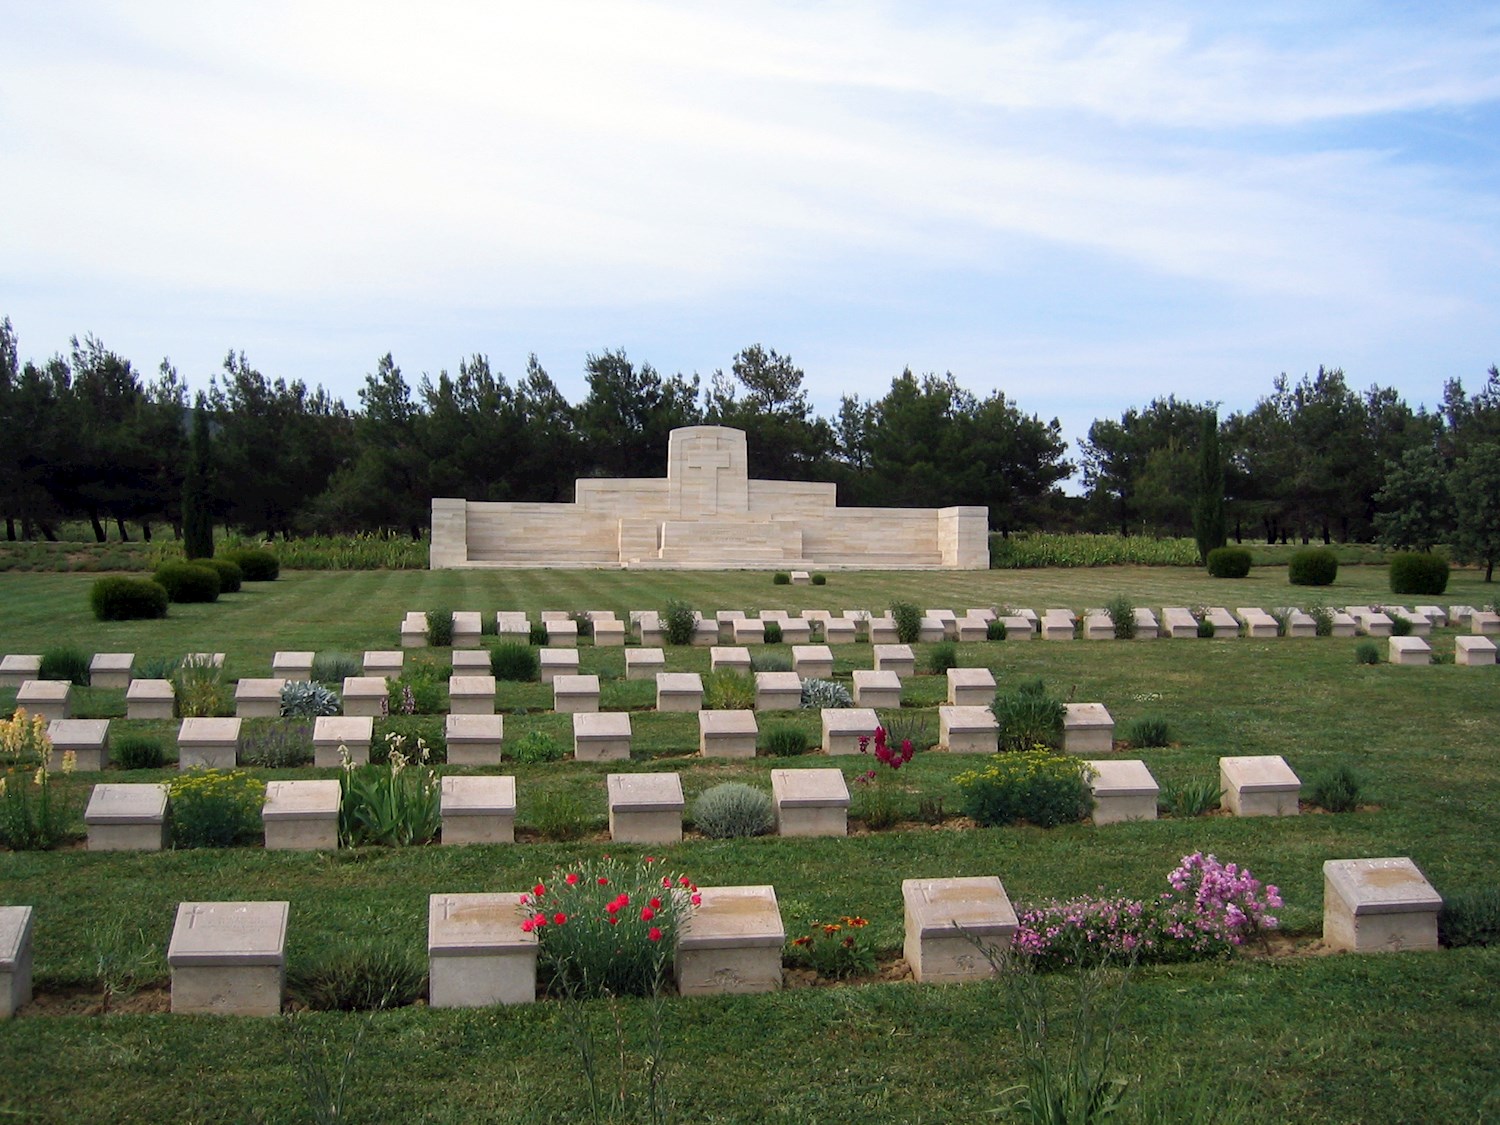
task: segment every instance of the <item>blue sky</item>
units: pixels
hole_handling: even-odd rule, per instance
[[[514,378],[533,351],[572,401],[583,397],[585,355],[616,346],[666,372],[709,374],[756,341],[793,356],[820,411],[832,414],[842,393],[879,396],[901,370],[949,372],[977,394],[1000,388],[1027,412],[1059,418],[1075,448],[1091,421],[1168,394],[1246,409],[1277,376],[1341,365],[1354,386],[1394,385],[1412,402],[1435,403],[1449,377],[1475,387],[1500,354],[1500,8],[1479,4],[1269,4],[1218,12],[1197,4],[941,4],[465,3],[0,2],[0,314],[12,317],[24,357],[42,359],[89,332],[150,374],[164,355],[201,386],[232,347],[266,374],[320,383],[349,402],[387,350],[413,381],[479,351]]]

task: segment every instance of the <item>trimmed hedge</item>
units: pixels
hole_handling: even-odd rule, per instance
[[[1209,575],[1216,578],[1244,578],[1249,574],[1252,562],[1251,551],[1241,547],[1222,547],[1210,551],[1207,560],[1207,567]]]
[[[220,592],[220,580],[217,572],[211,567],[197,563],[181,562],[169,562],[158,568],[153,579],[166,590],[171,601],[178,603],[209,603],[217,600]]]
[[[169,597],[166,589],[153,580],[121,577],[106,577],[95,581],[90,592],[90,603],[96,619],[106,621],[161,618],[167,615]]]
[[[219,556],[237,565],[242,571],[243,580],[251,582],[266,581],[275,581],[279,576],[279,562],[272,552],[259,548],[236,548],[224,552]]]
[[[244,576],[240,566],[226,558],[214,557],[193,560],[194,564],[209,567],[219,575],[221,594],[240,592]]]
[[[1338,558],[1333,550],[1325,548],[1312,548],[1296,552],[1291,558],[1288,567],[1289,584],[1301,586],[1329,586],[1335,581],[1338,570]]]
[[[1416,595],[1440,595],[1445,592],[1449,577],[1449,562],[1436,554],[1405,552],[1392,555],[1389,571],[1390,588],[1393,593]]]

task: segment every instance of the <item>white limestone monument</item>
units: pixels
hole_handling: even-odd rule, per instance
[[[432,569],[528,567],[707,569],[984,569],[988,567],[987,511],[982,505],[930,509],[837,506],[835,484],[749,479],[746,433],[728,427],[694,426],[671,431],[665,479],[578,479],[573,503],[485,503],[443,497],[432,500]]]

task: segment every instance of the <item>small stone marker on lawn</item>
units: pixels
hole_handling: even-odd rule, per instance
[[[157,720],[174,718],[175,695],[171,680],[137,679],[132,681],[126,692],[127,720]]]
[[[1157,639],[1160,631],[1157,619],[1150,609],[1142,607],[1138,607],[1133,610],[1133,617],[1136,629],[1136,640]]]
[[[720,643],[721,639],[718,627],[714,622],[696,619],[690,643],[692,647],[711,647]]]
[[[822,708],[821,712],[822,746],[824,753],[831,755],[859,754],[859,737],[873,738],[879,720],[874,710],[869,708]]]
[[[535,1001],[538,936],[521,928],[528,911],[519,904],[520,892],[510,894],[480,893],[430,895],[429,904],[429,1005],[433,1008],[470,1008],[529,1003]]]
[[[236,715],[241,718],[275,718],[281,715],[281,693],[287,681],[283,678],[246,678],[238,681],[235,691]]]
[[[559,675],[573,675],[578,673],[579,665],[579,657],[576,650],[564,648],[542,648],[539,653],[539,660],[541,683],[552,684],[555,677]]]
[[[955,620],[954,626],[955,638],[960,643],[979,643],[988,639],[988,619],[972,616],[966,616]]]
[[[491,666],[491,657],[488,649],[454,649],[451,654],[452,667],[455,673],[464,674],[485,674],[490,672]]]
[[[1500,614],[1489,612],[1475,611],[1470,618],[1470,629],[1472,634],[1479,635],[1500,635]]]
[[[1410,858],[1335,860],[1324,862],[1324,908],[1323,943],[1331,948],[1356,952],[1395,952],[1409,950],[1434,950],[1438,948],[1437,918],[1443,901]]]
[[[700,904],[689,913],[677,937],[675,971],[680,995],[742,994],[775,991],[782,986],[781,952],[786,936],[773,886],[766,885],[699,888]]]
[[[949,704],[957,706],[987,706],[995,699],[996,683],[992,672],[987,668],[950,668],[946,671]]]
[[[730,638],[736,646],[761,645],[765,643],[765,622],[759,619],[740,618],[734,619],[730,622],[731,629]]]
[[[110,719],[65,719],[51,721],[46,732],[52,745],[46,765],[49,771],[61,770],[65,752],[73,752],[76,769],[87,772],[100,772],[107,766]]]
[[[704,690],[701,676],[697,673],[671,673],[661,672],[656,675],[656,700],[655,707],[658,712],[670,712],[689,713],[701,710]]]
[[[454,766],[488,766],[498,764],[502,759],[503,736],[503,715],[457,715],[449,714],[445,720],[445,737],[448,764]]]
[[[32,927],[33,908],[28,905],[0,906],[0,1019],[7,1019],[32,1000],[32,966],[33,962]]]
[[[637,619],[636,630],[639,643],[643,646],[662,646],[665,642],[665,635],[660,619],[660,614],[655,611],[640,611]]]
[[[583,675],[556,675],[552,682],[554,694],[554,712],[561,714],[598,713],[600,704],[600,684],[598,675]]]
[[[1041,639],[1049,641],[1072,641],[1075,637],[1075,618],[1070,610],[1062,609],[1048,609],[1041,618]]]
[[[466,776],[449,774],[441,777],[440,808],[443,845],[513,843],[516,806],[516,785],[514,776]]]
[[[1005,641],[1012,641],[1023,642],[1035,639],[1035,626],[1031,619],[1019,616],[1006,615],[997,619],[1005,626]]]
[[[492,675],[453,675],[449,681],[449,714],[495,714],[496,678]]]
[[[1083,762],[1094,772],[1088,782],[1094,799],[1093,822],[1102,825],[1135,820],[1156,820],[1159,785],[1142,760],[1095,759]]]
[[[336,850],[338,846],[338,824],[341,799],[341,786],[338,780],[275,780],[266,782],[266,795],[262,810],[265,845],[266,850]]]
[[[700,734],[699,751],[705,757],[741,758],[755,758],[758,733],[758,724],[753,710],[703,710],[698,712]]]
[[[28,715],[50,721],[70,718],[71,683],[66,681],[33,679],[23,682],[17,691],[16,704],[18,709],[23,708]]]
[[[810,585],[811,581],[811,575],[809,571],[795,570],[790,573],[790,583],[793,585]]]
[[[679,773],[608,774],[607,779],[610,835],[613,841],[627,843],[665,844],[681,842],[682,836],[682,818],[685,802]]]
[[[452,648],[473,648],[478,647],[482,633],[482,614],[472,611],[459,611],[452,614],[453,625],[452,634]]]
[[[344,716],[382,717],[386,712],[389,696],[388,684],[384,676],[362,676],[358,677],[346,677],[343,683],[342,701]]]
[[[1099,703],[1065,704],[1064,731],[1064,752],[1070,754],[1093,754],[1110,753],[1113,749],[1114,721],[1104,704]]]
[[[831,645],[843,645],[856,643],[857,635],[855,622],[841,618],[830,617],[824,622],[822,633],[824,643]]]
[[[498,611],[495,616],[496,624],[496,635],[502,639],[529,643],[530,629],[530,622],[525,612],[515,611]]]
[[[983,979],[996,973],[989,956],[999,956],[1009,949],[1019,921],[999,878],[994,876],[903,880],[902,891],[905,908],[905,932],[904,955],[915,979],[920,982],[951,983]]]
[[[1225,607],[1210,607],[1206,612],[1206,618],[1214,627],[1214,635],[1216,639],[1235,638],[1239,637],[1239,622]]]
[[[958,618],[953,610],[942,608],[937,609],[929,608],[923,612],[924,621],[930,620],[936,623],[941,630],[941,635],[934,638],[934,642],[945,640],[958,640],[957,627]]]
[[[94,785],[84,816],[87,832],[87,848],[91,851],[160,851],[166,846],[166,819],[168,788],[164,783],[111,783]]]
[[[834,659],[830,648],[825,645],[795,645],[793,649],[793,670],[803,679],[833,679]]]
[[[835,768],[775,769],[771,771],[772,789],[778,835],[790,837],[847,836],[847,813],[850,802],[850,794],[842,771]]]
[[[1350,638],[1356,636],[1358,631],[1358,624],[1351,615],[1341,611],[1333,611],[1330,635],[1337,638]]]
[[[278,651],[273,655],[272,668],[273,675],[288,681],[310,681],[315,652],[308,651]]]
[[[1292,607],[1288,607],[1282,610],[1287,619],[1286,635],[1291,638],[1308,638],[1317,636],[1317,624],[1315,619],[1303,610]]]
[[[806,645],[811,641],[812,629],[812,622],[798,617],[788,617],[780,622],[782,635],[781,639],[782,643],[794,645]]]
[[[171,971],[171,1011],[175,1013],[274,1016],[280,1014],[284,979],[285,941],[289,906],[288,902],[180,902],[167,956]]]
[[[593,633],[593,642],[595,647],[621,647],[625,646],[626,632],[624,623],[614,618],[597,620],[592,623]]]
[[[32,654],[9,654],[0,659],[0,687],[15,688],[19,689],[26,681],[40,679],[41,656]]]
[[[1104,613],[1090,613],[1085,615],[1083,624],[1082,635],[1085,640],[1113,640],[1116,636],[1114,623],[1111,617]]]
[[[1426,666],[1431,664],[1431,649],[1426,640],[1416,636],[1407,636],[1399,637],[1393,636],[1388,639],[1388,661],[1394,665],[1407,665]]]
[[[427,647],[427,620],[425,612],[417,611],[411,611],[404,616],[400,629],[400,640],[402,648]]]
[[[801,703],[801,681],[795,672],[757,672],[755,676],[755,711],[799,710]]]
[[[1253,639],[1276,639],[1279,634],[1279,628],[1275,619],[1263,609],[1256,607],[1237,607],[1235,615],[1244,626],[1244,636]]]
[[[564,614],[560,619],[555,617],[549,619],[545,613],[543,616],[547,631],[547,645],[554,648],[577,648],[579,631],[577,622],[573,621]]]
[[[901,705],[901,679],[894,671],[854,670],[853,675],[853,700],[858,706],[883,709],[899,709]]]
[[[1391,618],[1383,612],[1365,607],[1363,613],[1352,614],[1355,618],[1360,633],[1374,638],[1386,638],[1392,635],[1393,623]]]
[[[747,616],[743,610],[717,610],[713,620],[717,627],[720,641],[725,642],[732,640],[735,622],[746,620]]]
[[[237,763],[241,724],[240,718],[191,717],[181,720],[177,738],[179,771],[185,771],[194,768],[233,769]]]
[[[935,644],[948,639],[946,624],[944,620],[928,616],[922,616],[919,621],[918,643]]]
[[[134,661],[134,653],[95,653],[91,659],[89,674],[90,687],[121,690],[128,689],[132,678],[132,669]]]
[[[1472,635],[1460,635],[1455,638],[1455,664],[1461,666],[1494,666],[1497,661],[1496,644],[1485,637]]]
[[[866,619],[866,634],[870,644],[875,645],[893,645],[899,642],[899,634],[894,619],[887,615],[871,616]]]
[[[711,670],[716,671],[725,669],[748,674],[752,673],[752,663],[748,648],[744,647],[714,646],[711,650]]]
[[[313,735],[314,765],[319,768],[337,768],[343,765],[342,753],[347,752],[350,762],[358,766],[369,762],[371,744],[373,737],[373,718],[369,716],[319,716],[314,719]]]
[[[628,648],[625,653],[626,680],[654,680],[655,676],[665,669],[664,649],[657,647],[649,648]]]
[[[1435,605],[1419,605],[1415,607],[1417,612],[1426,616],[1432,626],[1436,628],[1445,627],[1448,623],[1448,614],[1443,608]]]
[[[872,646],[873,670],[893,672],[903,679],[915,675],[915,660],[911,646],[904,644],[877,644]]]
[[[1163,631],[1169,639],[1190,639],[1198,637],[1198,621],[1186,607],[1165,607],[1162,612]]]
[[[575,759],[581,761],[607,761],[626,760],[630,757],[632,732],[629,712],[613,712],[575,713],[572,717]]]
[[[994,754],[998,749],[998,723],[991,709],[981,706],[939,706],[939,743],[953,753]]]
[[[1237,816],[1291,816],[1299,813],[1300,780],[1280,755],[1220,757],[1220,780],[1223,806]]]
[[[404,651],[399,650],[371,650],[363,652],[362,669],[366,677],[380,677],[388,679],[399,679],[404,669]]]

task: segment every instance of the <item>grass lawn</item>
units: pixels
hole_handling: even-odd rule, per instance
[[[1108,706],[1121,738],[1132,719],[1156,713],[1171,721],[1173,746],[1136,752],[1163,784],[1215,777],[1220,754],[1281,753],[1306,782],[1338,760],[1353,762],[1368,778],[1368,811],[1264,821],[1211,817],[1108,826],[967,830],[922,825],[834,840],[689,840],[669,850],[671,864],[705,884],[774,883],[790,930],[803,918],[863,914],[883,955],[900,952],[902,878],[997,873],[1018,903],[1105,890],[1153,896],[1181,855],[1199,849],[1242,863],[1283,890],[1282,928],[1304,947],[1320,932],[1324,859],[1409,854],[1444,895],[1492,884],[1500,815],[1500,674],[1492,668],[1357,666],[1351,640],[1297,639],[960,645],[960,664],[990,666],[1000,682],[1039,675],[1058,693]],[[1487,1119],[1500,1112],[1500,1051],[1493,1006],[1500,952],[1464,950],[1392,957],[1294,956],[1138,969],[1125,997],[1119,1073],[1168,1101],[1161,1117],[1137,1107],[1128,1119],[1184,1120],[1184,1104],[1203,1093],[1272,1121],[1431,1121]],[[294,1023],[142,1014],[25,1016],[0,1026],[0,1115],[35,1121],[307,1120],[298,1063],[326,1047],[335,1061],[365,1027],[350,1073],[350,1121],[579,1120],[578,1057],[557,1004],[520,1009],[299,1014]],[[151,658],[207,649],[226,652],[231,676],[268,675],[273,651],[391,648],[406,609],[638,609],[681,597],[699,608],[881,608],[899,596],[926,606],[1095,606],[1120,593],[1145,606],[1386,602],[1384,568],[1343,567],[1338,585],[1319,592],[1287,587],[1284,569],[1259,569],[1237,583],[1170,568],[831,575],[827,587],[774,587],[767,574],[558,571],[293,573],[207,606],[176,606],[164,622],[98,624],[87,613],[88,575],[0,574],[0,652],[39,652],[57,642]],[[688,1121],[964,1121],[995,1117],[1024,1077],[1004,986],[920,987],[907,981],[667,1003],[661,1013],[677,1119]],[[589,838],[500,847],[369,849],[311,855],[240,849],[115,856],[80,850],[0,855],[0,902],[36,906],[36,979],[40,991],[95,990],[134,955],[140,979],[164,982],[163,952],[179,900],[283,898],[291,901],[288,959],[293,968],[366,934],[423,955],[427,894],[438,891],[517,890],[580,856],[641,853]],[[697,760],[695,717],[638,712],[632,769],[680,771],[689,797],[726,778],[768,787],[770,768],[838,765],[853,777],[864,761],[815,757],[730,762]],[[535,829],[571,801],[592,834],[604,822],[603,766],[567,761],[503,769],[518,778],[520,827]],[[649,1003],[587,1006],[613,1075],[617,1017],[634,1083],[653,1012]],[[924,753],[901,776],[909,815],[924,796],[960,805],[953,777],[976,759]],[[507,741],[531,729],[568,732],[541,685],[502,685]],[[652,685],[623,681],[623,650],[583,647],[582,670],[601,673],[605,708],[649,708]],[[907,682],[905,710],[934,719],[944,680],[924,675]],[[1475,571],[1457,571],[1442,604],[1495,600]],[[83,714],[123,715],[123,692],[80,691]],[[837,679],[870,662],[868,645],[835,648]],[[707,650],[668,649],[669,670],[707,670]],[[1077,976],[1059,973],[1045,983],[1066,1006]],[[789,716],[817,743],[816,715]],[[1452,632],[1441,632],[1433,648],[1452,653]],[[171,773],[113,774],[138,781]]]

